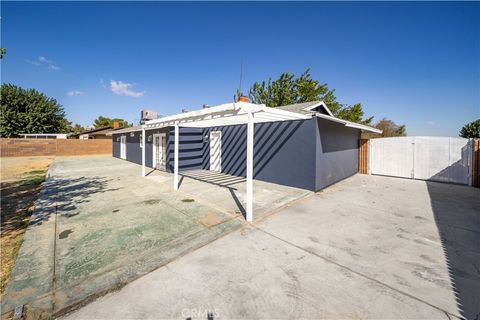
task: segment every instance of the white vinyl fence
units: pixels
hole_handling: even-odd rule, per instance
[[[394,137],[392,138],[382,138],[369,140],[370,145],[369,164],[369,169],[371,174],[401,177],[407,178],[445,182],[471,185],[472,142],[468,139],[451,137]]]

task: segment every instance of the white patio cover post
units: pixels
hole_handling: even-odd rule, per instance
[[[178,170],[179,154],[179,127],[178,122],[176,122],[174,128],[175,128],[174,137],[174,190],[176,191],[178,190],[179,176]]]
[[[142,128],[142,176],[144,177],[146,175],[145,168],[145,151],[146,147],[145,142],[146,141],[145,136],[145,128]]]
[[[253,221],[253,159],[254,147],[253,149],[254,143],[254,116],[252,112],[248,112],[247,137],[247,150],[246,173],[246,203],[246,220],[250,222]]]

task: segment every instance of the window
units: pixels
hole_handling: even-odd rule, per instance
[[[143,148],[143,139],[142,134],[138,135],[140,136],[140,148]]]

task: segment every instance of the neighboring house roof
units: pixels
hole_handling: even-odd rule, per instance
[[[125,128],[116,129],[111,131],[107,133],[107,135],[118,134],[133,132],[140,131],[142,130],[142,125],[136,125],[138,126],[134,126]]]
[[[113,128],[112,126],[104,126],[106,127],[102,127],[86,131],[72,135],[73,136],[77,136],[89,134],[87,135],[98,135],[105,134],[110,131],[114,129]]]

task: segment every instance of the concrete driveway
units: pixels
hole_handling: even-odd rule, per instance
[[[375,176],[356,175],[321,192],[251,225],[247,225],[232,233],[182,257],[65,317],[69,319],[225,318],[373,318],[450,319],[464,316],[470,319],[478,319],[480,311],[480,190],[468,187]]]
[[[189,252],[242,227],[245,223],[242,213],[245,194],[245,179],[201,171],[188,172],[183,175],[180,190],[174,193],[172,174],[156,171],[152,172],[146,177],[141,177],[141,166],[111,157],[84,157],[73,159],[55,161],[50,167],[47,180],[43,186],[2,301],[2,314],[13,310],[16,306],[27,305],[28,314],[45,315],[62,313],[119,287]],[[253,205],[259,217],[311,193],[304,190],[255,181],[254,186],[257,196]]]

